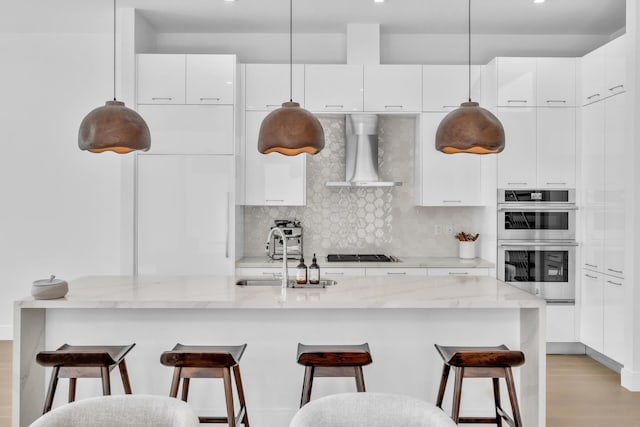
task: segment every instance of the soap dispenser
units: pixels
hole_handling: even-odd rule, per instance
[[[304,259],[301,255],[300,260],[300,261],[296,269],[296,283],[299,284],[306,284],[307,282],[307,267],[304,262]]]
[[[320,269],[317,263],[316,256],[315,252],[312,259],[312,263],[309,268],[309,283],[312,284],[319,284],[320,282]]]

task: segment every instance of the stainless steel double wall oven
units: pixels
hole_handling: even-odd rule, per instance
[[[500,189],[498,195],[498,278],[545,299],[549,303],[575,303],[575,276],[576,238],[575,225],[576,217],[575,190],[571,189],[553,190],[516,190]]]

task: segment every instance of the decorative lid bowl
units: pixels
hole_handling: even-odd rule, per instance
[[[53,274],[49,279],[43,279],[34,281],[31,288],[31,293],[34,299],[55,299],[64,297],[68,291],[68,283],[64,280],[60,279],[56,279]]]

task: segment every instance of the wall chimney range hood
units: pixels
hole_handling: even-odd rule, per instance
[[[327,182],[325,186],[332,187],[389,187],[402,185],[402,182],[384,181],[380,181],[378,173],[378,136],[376,131],[378,119],[377,115],[373,114],[350,114],[345,117],[346,123],[346,145],[345,152],[346,156],[345,175],[345,180],[336,182]]]

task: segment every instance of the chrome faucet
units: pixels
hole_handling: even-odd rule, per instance
[[[282,278],[282,297],[285,298],[286,296],[286,290],[288,286],[288,282],[287,249],[287,239],[282,229],[278,227],[274,227],[270,229],[267,238],[266,247],[266,251],[269,252],[269,247],[270,241],[274,233],[278,233],[281,237],[282,241],[283,253]]]

